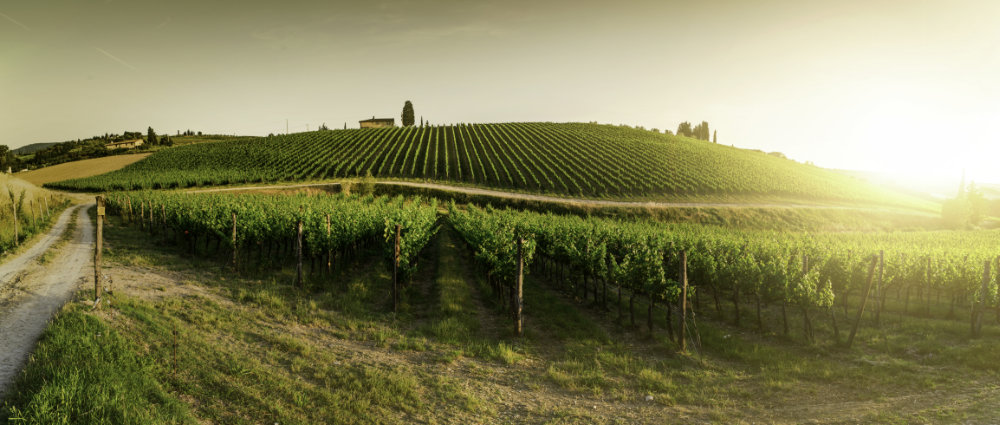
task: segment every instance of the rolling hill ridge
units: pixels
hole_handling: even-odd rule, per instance
[[[54,188],[91,191],[168,188],[288,181],[302,181],[371,176],[376,178],[429,180],[558,195],[629,199],[666,199],[696,196],[765,196],[815,200],[897,203],[888,192],[841,173],[753,151],[626,127],[575,123],[502,123],[378,129],[329,130],[265,137],[253,137],[163,150],[142,161],[109,174],[48,184]]]

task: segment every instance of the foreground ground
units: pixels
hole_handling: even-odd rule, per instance
[[[328,275],[316,271],[307,290],[294,289],[288,265],[262,264],[237,276],[209,253],[190,254],[113,220],[107,231],[106,273],[114,279],[116,292],[96,311],[91,310],[92,291],[84,289],[54,320],[4,403],[4,417],[38,423],[595,423],[762,422],[869,423],[873,422],[990,423],[1000,420],[1000,365],[993,360],[1000,347],[1000,332],[994,324],[982,340],[969,341],[964,321],[891,316],[880,329],[864,327],[852,351],[833,346],[831,331],[817,324],[818,343],[808,344],[794,330],[789,337],[732,327],[727,310],[719,317],[706,305],[696,328],[703,347],[681,355],[658,323],[651,336],[645,329],[645,304],[637,303],[637,327],[617,320],[617,309],[606,310],[567,294],[537,271],[526,282],[526,336],[514,339],[507,314],[498,310],[465,250],[448,229],[443,229],[421,261],[421,269],[405,293],[401,313],[391,314],[390,274],[378,255],[362,255]],[[765,310],[766,329],[780,329],[779,313]]]

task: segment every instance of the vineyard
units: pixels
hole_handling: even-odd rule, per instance
[[[502,305],[514,308],[520,301],[515,297],[519,266],[528,274],[534,266],[562,288],[605,308],[616,308],[620,318],[636,323],[635,301],[639,297],[647,303],[648,325],[652,331],[655,305],[667,308],[665,327],[674,338],[675,321],[681,320],[674,311],[685,291],[700,311],[703,297],[709,299],[718,315],[730,302],[737,325],[745,315],[763,332],[762,309],[780,308],[783,333],[789,333],[790,314],[801,315],[805,338],[814,341],[813,320],[830,320],[836,341],[841,339],[837,316],[848,318],[856,304],[867,303],[877,322],[890,294],[904,306],[900,314],[931,315],[931,305],[943,303],[950,309],[946,317],[955,318],[957,308],[968,309],[979,322],[987,309],[1000,311],[1000,288],[997,284],[997,233],[993,231],[888,233],[802,233],[767,231],[736,231],[719,227],[576,217],[469,206],[461,208],[452,203],[448,207],[447,222],[466,243]],[[233,264],[266,262],[295,256],[306,261],[311,273],[324,272],[363,247],[377,247],[392,265],[396,225],[400,226],[398,274],[404,279],[413,273],[417,256],[437,231],[437,204],[434,200],[360,196],[188,194],[165,192],[124,192],[108,195],[109,211],[195,251],[200,244],[206,252],[231,251]],[[753,311],[740,312],[748,304]]]
[[[529,402],[533,407],[515,412],[522,417],[557,419],[572,415],[570,423],[613,423],[623,417],[639,422],[669,423],[679,410],[698,420],[801,422],[819,415],[797,409],[804,404],[832,400],[822,416],[879,424],[882,412],[926,395],[932,409],[947,409],[973,399],[990,401],[973,413],[986,418],[996,411],[995,354],[1000,344],[997,231],[813,232],[754,230],[645,220],[562,215],[437,201],[433,198],[347,194],[126,191],[103,194],[106,262],[92,292],[88,286],[53,322],[16,385],[7,413],[30,422],[74,422],[101,406],[126,406],[130,414],[176,418],[195,417],[226,423],[249,417],[283,423],[367,423],[371,417],[391,417],[388,423],[456,417],[470,424]],[[60,404],[48,402],[52,393],[97,394]],[[926,417],[923,403],[900,414],[903,422]],[[130,403],[119,403],[119,393],[136,394]],[[566,399],[583,400],[567,414]],[[953,416],[935,416],[945,424]]]
[[[361,248],[377,246],[384,241],[391,241],[384,253],[390,262],[394,254],[391,242],[398,224],[402,232],[398,265],[403,279],[409,276],[415,266],[416,256],[436,231],[436,201],[425,204],[419,199],[358,197],[344,196],[324,197],[304,195],[288,196],[207,194],[194,196],[185,194],[156,192],[111,193],[106,199],[108,211],[166,240],[171,240],[195,252],[200,242],[206,251],[218,252],[221,248],[231,251],[233,266],[237,268],[246,263],[279,262],[293,257],[306,258],[312,271],[332,268],[343,258],[352,256]],[[302,284],[300,269],[298,283]]]
[[[314,180],[371,176],[380,178],[436,180],[498,188],[573,196],[614,197],[728,196],[741,195],[820,200],[864,201],[895,205],[906,202],[853,178],[835,172],[752,151],[626,127],[590,124],[507,123],[355,130],[322,131],[257,138],[244,138],[214,143],[182,146],[161,151],[142,161],[103,175],[48,184],[52,187],[71,190],[108,191]]]
[[[606,306],[614,304],[623,318],[622,289],[628,296],[629,321],[635,326],[634,298],[640,296],[648,301],[648,327],[653,328],[653,306],[659,304],[668,308],[666,328],[673,333],[671,306],[677,305],[683,288],[681,282],[690,279],[690,294],[698,301],[703,293],[711,298],[716,312],[722,314],[722,299],[731,300],[737,325],[741,319],[741,304],[753,301],[756,326],[764,332],[761,310],[769,305],[780,306],[784,333],[789,333],[789,308],[801,314],[806,338],[815,339],[810,316],[820,314],[832,321],[836,341],[840,339],[834,307],[849,315],[850,300],[871,299],[871,310],[877,321],[890,293],[904,304],[902,314],[931,314],[931,304],[944,299],[950,309],[947,317],[955,317],[956,306],[971,309],[974,333],[979,333],[983,312],[995,309],[1000,321],[1000,288],[997,283],[1000,255],[997,232],[837,233],[792,233],[738,230],[703,226],[616,221],[469,207],[465,212],[451,204],[450,220],[475,251],[475,255],[491,278],[499,277],[506,287],[511,286],[515,259],[514,234],[531,240],[525,261],[538,257],[548,277],[562,283],[585,299]],[[609,285],[615,300],[608,300]]]
[[[46,230],[62,210],[71,203],[65,196],[40,189],[22,180],[9,177],[0,177],[0,224],[0,253],[9,252],[34,236]]]

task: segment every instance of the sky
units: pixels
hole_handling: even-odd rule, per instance
[[[914,180],[957,179],[964,168],[970,179],[1000,183],[1000,2],[993,0],[921,1],[852,0],[832,1],[768,0],[644,1],[536,0],[477,1],[463,0],[356,2],[286,0],[282,1],[6,0],[0,3],[0,142],[13,148],[30,143],[64,141],[111,132],[155,130],[162,134],[188,129],[210,133],[257,135],[283,132],[313,130],[323,122],[335,129],[372,116],[399,118],[404,100],[412,100],[416,113],[434,124],[519,121],[596,122],[675,130],[680,121],[708,121],[722,143],[784,154],[825,167],[877,171]]]

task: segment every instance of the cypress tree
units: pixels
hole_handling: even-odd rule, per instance
[[[407,100],[404,105],[401,118],[402,124],[404,126],[414,126],[414,110],[411,101]]]

